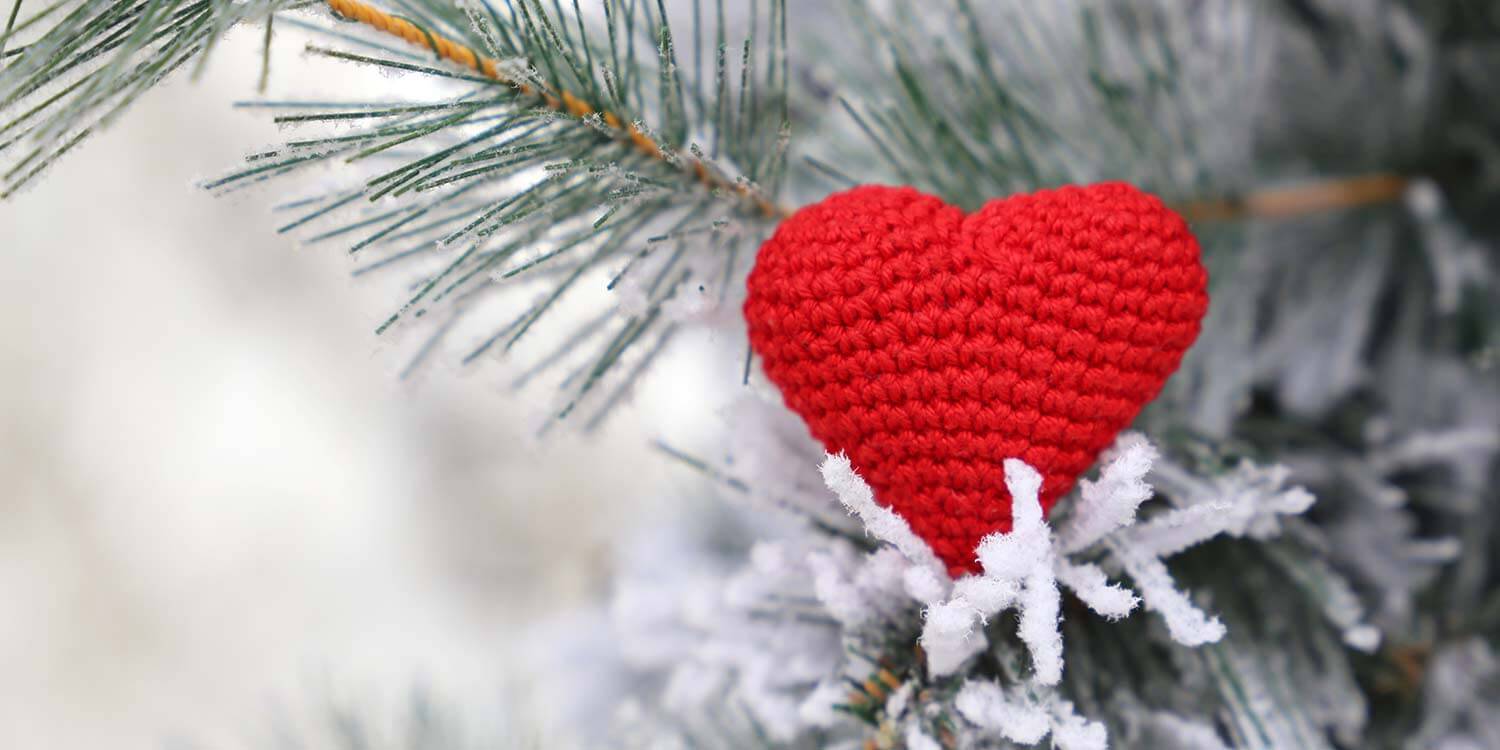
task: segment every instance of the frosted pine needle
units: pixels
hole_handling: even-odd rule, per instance
[[[963,685],[955,700],[955,707],[962,716],[986,734],[1024,745],[1035,745],[1051,733],[1053,746],[1062,750],[1105,750],[1107,746],[1107,730],[1102,724],[1084,719],[1075,713],[1073,705],[1049,693],[1041,696],[1013,691],[1009,693],[993,682],[973,680]]]
[[[895,547],[910,560],[925,567],[939,567],[938,560],[926,543],[912,532],[906,520],[889,509],[876,504],[872,489],[856,474],[846,454],[828,455],[820,467],[825,483],[850,513],[858,517],[870,535]]]
[[[977,551],[984,573],[955,583],[951,599],[929,608],[921,640],[934,674],[952,674],[983,647],[983,625],[1002,610],[1016,608],[1020,615],[1020,637],[1030,650],[1037,683],[1053,686],[1062,678],[1063,650],[1057,624],[1060,605],[1059,582],[1103,618],[1117,619],[1128,615],[1141,601],[1165,619],[1174,640],[1191,647],[1217,641],[1225,635],[1222,624],[1201,612],[1176,585],[1161,559],[1218,534],[1246,530],[1257,513],[1299,512],[1310,504],[1310,497],[1298,489],[1273,496],[1258,512],[1254,503],[1211,503],[1169,511],[1148,522],[1131,527],[1140,504],[1152,495],[1144,479],[1157,453],[1139,434],[1127,434],[1121,438],[1097,481],[1080,483],[1080,500],[1058,529],[1059,545],[1042,515],[1039,499],[1041,476],[1017,459],[1004,463],[1014,516],[1013,532],[985,537]],[[1125,572],[1141,591],[1140,597],[1124,586],[1110,582],[1103,568],[1093,562],[1069,559],[1084,552],[1097,553],[1096,544],[1106,552],[1107,561]]]

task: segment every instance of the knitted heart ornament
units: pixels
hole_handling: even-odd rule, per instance
[[[1041,503],[1047,512],[1158,392],[1195,339],[1209,300],[1198,245],[1182,218],[1151,196],[1127,184],[1109,183],[996,199],[971,215],[911,188],[859,187],[805,207],[783,222],[761,249],[749,279],[745,312],[751,341],[766,374],[829,452],[845,452],[882,504],[901,515],[955,576],[979,571],[974,551],[983,536],[1011,529],[1011,500],[1005,486],[1002,460],[1019,457],[1043,474]]]

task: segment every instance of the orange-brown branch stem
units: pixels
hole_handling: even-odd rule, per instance
[[[1173,207],[1190,221],[1221,221],[1251,218],[1281,219],[1384,203],[1399,199],[1412,182],[1410,178],[1394,174],[1381,173],[1314,182],[1300,185],[1257,190],[1239,198],[1192,201]]]
[[[626,121],[616,113],[600,110],[567,91],[552,93],[530,83],[507,76],[495,59],[479,54],[472,48],[423,28],[408,20],[392,15],[359,0],[326,0],[327,4],[336,14],[399,37],[412,44],[428,48],[440,58],[474,71],[487,78],[509,86],[522,94],[539,100],[546,108],[582,119],[597,116],[616,137],[652,159],[675,164],[710,190],[723,190],[735,195],[769,218],[782,218],[790,214],[790,210],[773,203],[748,184],[727,179],[703,161],[687,154],[670,153],[637,125]]]

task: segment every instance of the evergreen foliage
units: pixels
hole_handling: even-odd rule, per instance
[[[917,651],[925,605],[870,594],[892,549],[840,514],[814,472],[822,457],[775,406],[748,405],[726,440],[727,463],[662,446],[755,517],[756,547],[741,543],[752,523],[722,517],[625,567],[615,623],[597,636],[624,655],[609,684],[630,694],[616,724],[590,717],[601,741],[716,746],[1005,747],[1031,736],[1009,721],[1043,721],[1059,746],[1093,747],[1092,721],[1120,748],[1476,748],[1500,745],[1500,562],[1492,546],[1500,527],[1500,221],[1500,99],[1487,95],[1500,68],[1500,11],[1485,2],[1277,0],[984,2],[843,0],[836,17],[820,4],[753,2],[743,25],[721,0],[389,1],[381,10],[412,33],[405,41],[316,2],[65,1],[10,11],[0,42],[0,192],[23,187],[166,75],[201,62],[227,27],[247,21],[314,34],[313,54],[404,74],[402,86],[431,93],[408,101],[252,100],[293,135],[203,187],[222,193],[277,182],[330,162],[340,183],[284,203],[281,231],[361,257],[356,273],[410,273],[412,293],[379,329],[428,324],[414,361],[453,350],[464,363],[509,349],[526,336],[544,341],[521,380],[556,367],[563,386],[552,415],[597,424],[685,324],[737,325],[738,291],[756,248],[788,207],[840,186],[880,180],[911,184],[971,209],[990,197],[1072,182],[1125,178],[1161,195],[1195,220],[1212,276],[1210,319],[1186,364],[1138,425],[1162,453],[1147,479],[1158,495],[1136,526],[1078,553],[1148,593],[1173,580],[1224,624],[1224,639],[1190,649],[1154,616],[1108,622],[1063,599],[1066,670],[1056,689],[1028,681],[1031,655],[1008,614],[983,626],[984,649],[955,675],[933,673]],[[1221,539],[1166,554],[1162,519],[1213,516]],[[839,576],[879,614],[851,616]],[[1296,486],[1317,498],[1301,516],[1284,510]],[[1153,566],[1130,549],[1162,545]]]

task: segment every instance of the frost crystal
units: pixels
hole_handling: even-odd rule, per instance
[[[890,510],[876,503],[871,488],[857,475],[846,456],[842,453],[836,456],[830,454],[820,467],[825,483],[845,507],[861,521],[870,535],[893,546],[914,563],[930,568],[940,568],[937,558],[926,544],[912,532],[906,520]]]
[[[954,702],[957,711],[982,731],[1025,745],[1034,745],[1051,733],[1053,746],[1062,750],[1104,750],[1107,746],[1107,734],[1104,725],[1084,719],[1075,713],[1073,705],[1049,693],[1041,695],[1008,693],[993,682],[971,680],[962,687]]]
[[[1030,651],[1037,683],[1054,686],[1061,678],[1063,662],[1061,636],[1058,630],[1059,584],[1069,589],[1096,613],[1111,620],[1127,616],[1140,602],[1164,619],[1174,640],[1190,647],[1216,642],[1224,636],[1224,626],[1198,609],[1176,585],[1162,560],[1218,535],[1269,537],[1279,533],[1278,515],[1306,511],[1313,498],[1299,489],[1267,494],[1244,490],[1217,494],[1218,499],[1186,498],[1182,506],[1135,525],[1137,509],[1153,492],[1144,479],[1158,455],[1139,434],[1123,435],[1097,481],[1083,481],[1073,513],[1062,520],[1054,534],[1042,517],[1039,499],[1041,475],[1015,458],[1005,462],[1006,480],[1013,504],[1014,530],[984,538],[977,551],[984,573],[957,581],[948,600],[929,607],[921,640],[934,675],[952,674],[985,646],[984,625],[999,612],[1013,608],[1019,611],[1019,635]],[[1127,574],[1139,589],[1141,595],[1111,581],[1095,559]],[[839,485],[829,485],[842,498],[858,494],[841,474]]]

